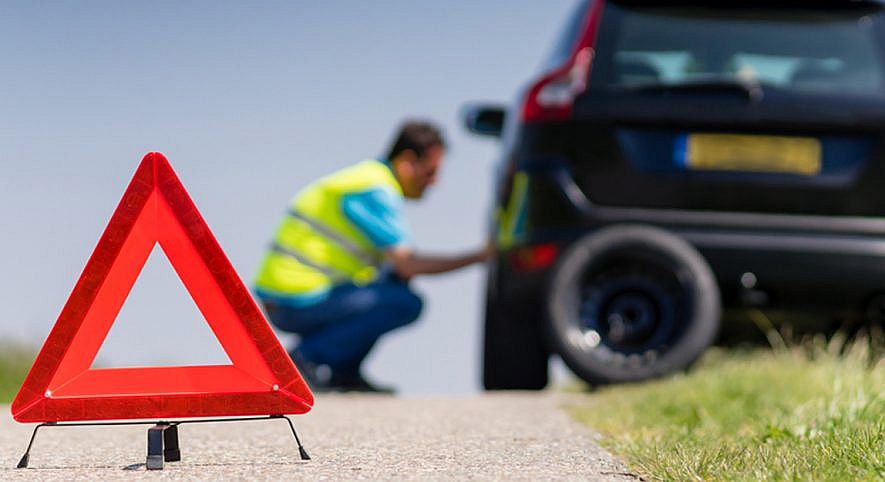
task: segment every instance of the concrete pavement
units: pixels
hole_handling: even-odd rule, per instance
[[[637,480],[612,456],[597,446],[594,433],[574,421],[561,408],[568,394],[545,392],[488,394],[460,397],[396,397],[361,395],[319,395],[313,412],[293,418],[301,438],[314,460],[301,462],[290,431],[284,420],[183,425],[179,429],[183,461],[167,464],[163,471],[145,471],[147,426],[64,428],[42,428],[31,453],[31,468],[19,470],[14,468],[24,450],[33,426],[16,424],[11,418],[8,406],[0,406],[0,480],[194,479],[209,480],[329,479],[333,480],[426,479],[530,480],[549,479],[596,480]]]

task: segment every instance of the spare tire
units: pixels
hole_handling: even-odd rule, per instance
[[[677,235],[659,228],[645,225],[615,225],[594,232],[573,244],[560,259],[552,277],[547,303],[549,335],[554,349],[573,372],[592,385],[636,381],[660,376],[690,366],[714,340],[719,328],[721,311],[719,289],[709,264],[696,249]]]

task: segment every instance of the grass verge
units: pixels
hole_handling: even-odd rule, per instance
[[[691,372],[648,383],[605,388],[588,394],[570,408],[576,417],[604,435],[603,444],[621,457],[646,480],[885,480],[885,359],[880,355],[881,344],[862,340],[843,347],[838,341],[827,344],[819,340],[791,349],[746,351],[711,350]]]
[[[34,360],[36,353],[31,349],[15,343],[7,342],[0,342],[0,403],[10,403],[17,393]]]

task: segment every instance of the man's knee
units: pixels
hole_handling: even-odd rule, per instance
[[[409,291],[404,304],[404,316],[409,320],[405,323],[410,323],[416,320],[420,315],[423,309],[424,303],[422,298],[416,292]]]
[[[420,296],[407,288],[404,288],[401,292],[397,292],[396,295],[387,300],[386,303],[395,313],[391,320],[398,326],[403,326],[414,322],[420,315],[424,305],[423,300]]]

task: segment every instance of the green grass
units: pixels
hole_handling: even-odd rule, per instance
[[[603,434],[603,444],[624,459],[632,469],[647,480],[885,480],[885,359],[881,355],[881,344],[862,340],[843,347],[838,340],[827,344],[819,340],[799,347],[777,350],[736,351],[711,350],[691,372],[648,383],[606,388],[584,395],[570,408],[576,417]]]
[[[36,356],[35,352],[31,349],[15,343],[5,342],[0,342],[0,403],[10,403],[16,395]]]

